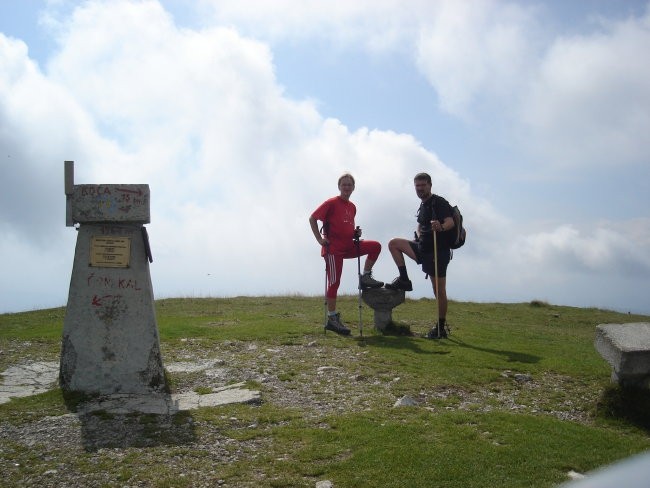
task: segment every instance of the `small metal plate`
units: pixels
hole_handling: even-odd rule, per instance
[[[111,237],[95,236],[91,238],[90,261],[90,266],[95,267],[124,268],[128,268],[130,263],[130,253],[131,237]]]

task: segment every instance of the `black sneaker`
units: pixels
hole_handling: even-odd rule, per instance
[[[338,334],[346,336],[350,334],[351,331],[341,322],[340,317],[340,313],[336,313],[335,315],[329,316],[325,328],[326,330],[330,330]]]
[[[428,339],[439,340],[448,338],[448,334],[445,325],[438,327],[437,323],[428,333],[426,337]]]
[[[384,283],[373,278],[371,273],[363,274],[360,279],[360,285],[362,289],[373,288],[381,288],[384,284]]]
[[[409,279],[404,279],[398,276],[398,277],[394,279],[391,283],[387,283],[385,286],[386,289],[397,290],[412,291],[412,283]]]

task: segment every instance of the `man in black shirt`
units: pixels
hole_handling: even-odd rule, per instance
[[[418,173],[413,180],[417,196],[422,200],[417,215],[418,224],[415,241],[401,238],[392,238],[388,245],[389,250],[399,270],[399,276],[390,283],[384,286],[389,289],[412,291],[412,284],[407,273],[404,254],[422,265],[422,270],[431,277],[434,294],[438,302],[438,323],[433,326],[427,337],[433,339],[447,338],[446,325],[446,317],[448,302],[446,292],[446,272],[451,256],[451,244],[454,238],[453,230],[455,226],[450,205],[446,199],[431,192],[432,186],[431,177],[426,173]],[[434,255],[437,257],[437,277],[435,272]],[[434,254],[434,232],[435,236],[436,250]]]

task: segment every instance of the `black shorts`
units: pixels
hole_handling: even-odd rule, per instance
[[[421,251],[418,241],[409,241],[410,245],[416,256],[416,262],[422,266],[422,271],[430,276],[434,276],[435,270],[433,261],[434,255],[432,248],[430,253]],[[447,248],[444,248],[437,251],[438,278],[445,278],[448,265],[451,259],[451,249]]]

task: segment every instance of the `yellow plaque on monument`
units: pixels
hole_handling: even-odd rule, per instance
[[[131,237],[109,237],[95,236],[91,238],[90,261],[90,266],[97,267],[110,267],[125,268],[129,267],[130,259],[130,251]]]

